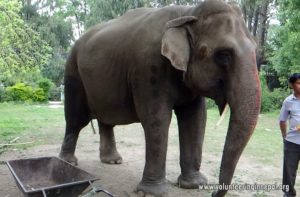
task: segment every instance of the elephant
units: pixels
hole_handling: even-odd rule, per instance
[[[99,125],[100,141],[100,158],[103,163],[117,164],[122,163],[122,157],[117,151],[114,133],[114,126],[140,122],[143,128],[145,137],[145,164],[142,178],[136,189],[139,194],[161,196],[166,194],[166,157],[169,127],[173,111],[176,116],[178,124],[180,153],[180,162],[181,172],[178,178],[178,185],[182,188],[192,189],[207,184],[207,179],[200,169],[202,157],[202,148],[205,131],[207,113],[205,103],[205,97],[213,99],[216,103],[221,114],[228,103],[230,110],[230,118],[222,156],[219,178],[219,184],[230,185],[238,161],[256,126],[260,109],[261,91],[256,62],[256,43],[246,27],[241,12],[237,6],[216,0],[207,0],[196,6],[169,6],[161,8],[139,8],[128,11],[124,15],[93,27],[84,34],[75,42],[65,65],[64,83],[65,87],[65,109],[66,129],[59,156],[69,162],[78,163],[75,154],[76,144],[80,130],[87,125],[93,119],[97,119]],[[224,196],[227,191],[218,189],[211,194],[216,197]]]

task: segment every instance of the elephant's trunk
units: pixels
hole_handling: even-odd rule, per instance
[[[240,67],[233,72],[228,85],[229,90],[227,95],[227,99],[231,110],[230,120],[223,153],[220,171],[219,182],[221,184],[230,185],[236,166],[241,154],[243,151],[253,132],[256,125],[260,109],[261,95],[260,83],[257,70],[255,58],[255,53],[250,54],[252,57],[247,60],[239,61],[243,63]],[[227,191],[221,191],[219,190],[216,194],[216,196],[224,196]]]

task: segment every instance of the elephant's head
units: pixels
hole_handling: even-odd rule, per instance
[[[184,81],[191,89],[197,91],[202,95],[214,99],[222,112],[226,103],[229,104],[231,111],[230,121],[223,154],[220,172],[220,183],[230,184],[238,160],[252,133],[256,124],[259,112],[261,96],[260,85],[257,68],[255,50],[256,45],[246,27],[240,12],[236,6],[230,5],[220,1],[207,1],[194,8],[190,16],[181,17],[168,22],[166,30],[163,37],[161,52],[163,56],[167,57],[175,68],[184,72]],[[218,196],[224,195],[227,191],[218,191]]]

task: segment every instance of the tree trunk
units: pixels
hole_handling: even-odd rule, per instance
[[[252,33],[255,38],[257,34],[257,30],[259,17],[260,6],[257,5],[255,9],[253,24]]]
[[[268,10],[269,0],[265,0],[267,1],[264,1],[261,7],[260,12],[259,23],[258,36],[257,34],[258,42],[258,59],[257,65],[258,63],[258,68],[260,71],[261,64],[265,61],[264,52],[263,46],[265,45],[265,41],[267,30],[267,22],[266,24],[268,17]]]
[[[26,13],[26,21],[29,21],[30,17],[31,17],[29,12],[29,8],[31,5],[31,0],[27,0],[27,4]]]
[[[81,27],[80,18],[78,14],[77,13],[77,12],[74,13],[75,16],[77,28],[78,36],[80,36],[82,32],[81,31]],[[71,0],[71,2],[73,6],[75,9],[76,10],[77,6],[75,0]]]
[[[259,27],[258,36],[259,46],[263,46],[265,42],[266,25],[266,24],[268,17],[268,8],[269,2],[270,1],[266,0],[263,4],[261,8],[260,16],[259,21]]]
[[[242,6],[242,11],[245,22],[247,22],[247,11],[246,6],[244,3]]]
[[[85,18],[87,15],[87,1],[85,0],[83,2],[84,10]],[[85,20],[84,19],[84,21],[85,21]]]
[[[251,7],[248,14],[248,18],[247,25],[250,32],[252,31],[252,24],[253,18],[254,12],[253,14],[254,10],[252,7],[251,5]]]

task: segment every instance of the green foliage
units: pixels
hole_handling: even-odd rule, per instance
[[[148,1],[142,0],[126,0],[122,1],[112,0],[87,0],[88,5],[90,9],[90,13],[88,13],[85,19],[84,23],[86,28],[90,27],[102,21],[106,21],[117,17],[123,15],[127,10],[132,9],[140,7],[146,7],[148,4],[149,6]]]
[[[299,0],[290,0],[288,1],[284,0],[279,1],[278,18],[281,24],[272,28],[271,31],[272,32],[270,41],[269,45],[270,50],[269,59],[271,63],[271,67],[275,69],[282,83],[285,83],[289,75],[296,72],[300,72],[300,18],[300,13],[299,11],[300,7]]]
[[[60,101],[61,99],[61,88],[59,87],[52,86],[52,88],[50,90],[49,96],[49,100],[56,101]]]
[[[47,100],[47,98],[43,89],[41,88],[34,88],[30,86],[23,83],[18,83],[13,86],[9,87],[6,88],[6,95],[5,97],[6,101],[13,101],[32,102],[43,102]]]
[[[106,21],[120,16],[124,14],[128,10],[141,7],[161,7],[169,5],[194,5],[200,2],[202,0],[157,0],[153,1],[147,0],[125,0],[121,1],[113,0],[87,0],[85,6],[81,1],[76,0],[78,1],[74,1],[78,6],[74,8],[74,4],[70,7],[72,12],[77,13],[78,16],[76,18],[81,20],[80,23],[83,24],[86,29],[102,21]],[[88,7],[89,12],[85,11]]]
[[[56,1],[58,0],[37,1],[33,2],[33,1],[23,1],[23,6],[21,10],[22,15],[24,20],[35,30],[40,33],[42,39],[46,41],[52,48],[58,48],[60,47],[66,50],[70,45],[73,38],[72,31],[72,22],[68,17],[66,7],[68,0],[62,0]]]
[[[32,100],[36,102],[43,102],[47,101],[47,97],[48,99],[47,95],[42,88],[37,88],[35,89],[34,89],[32,97]]]
[[[41,73],[42,71],[43,76],[49,79],[57,86],[59,86],[63,81],[64,71],[64,67],[66,60],[66,55],[63,55],[64,52],[54,52],[49,62],[43,67]]]
[[[23,83],[17,83],[16,85],[9,87],[7,87],[7,96],[9,100],[16,101],[32,101],[33,90],[31,86],[28,86]]]
[[[271,91],[268,89],[265,78],[265,73],[263,72],[260,73],[261,88],[262,92],[261,111],[263,113],[275,111],[280,109],[282,105],[282,103],[287,96],[291,94],[291,91],[287,89],[283,88],[278,88]]]
[[[40,33],[41,38],[46,41],[48,45],[52,47],[52,53],[49,57],[49,60],[45,63],[41,69],[41,72],[44,77],[49,79],[53,81],[56,85],[60,85],[63,79],[64,65],[68,51],[73,40],[73,31],[72,26],[74,15],[79,13],[74,10],[74,12],[70,11],[73,9],[73,3],[75,3],[74,6],[77,6],[77,0],[59,0],[61,1],[53,0],[46,1],[39,1],[35,2],[29,1],[23,1],[23,5],[22,14],[24,20]]]
[[[3,85],[3,84],[0,83],[0,102],[4,101],[5,97],[5,89]]]
[[[290,94],[291,94],[289,90],[281,89],[282,88],[274,89],[273,93],[266,88],[265,87],[262,91],[262,98],[261,111],[262,113],[271,112],[280,109],[285,98]]]
[[[0,32],[0,80],[5,84],[12,81],[21,81],[25,80],[21,77],[26,73],[37,70],[47,62],[51,51],[51,47],[44,41],[41,38],[39,33],[26,24],[19,14],[21,7],[20,3],[16,0],[7,1],[5,0],[0,0],[0,25],[2,30]]]
[[[40,87],[42,91],[43,90],[44,97],[45,96],[48,98],[50,95],[50,91],[51,89],[54,85],[52,81],[46,78],[41,78],[43,79],[40,79],[37,83],[39,87],[39,89]]]
[[[207,109],[218,108],[218,107],[215,102],[214,100],[207,98],[206,99],[206,107]]]
[[[44,102],[48,100],[53,94],[52,92],[55,87],[52,81],[46,78],[41,78],[35,83],[28,84],[22,83],[16,83],[15,85],[7,87],[7,88],[0,87],[0,102],[7,101],[28,102]]]
[[[155,0],[153,1],[154,0],[150,1],[150,5],[153,7],[161,7],[169,5],[196,5],[200,2],[202,1],[200,0]]]

